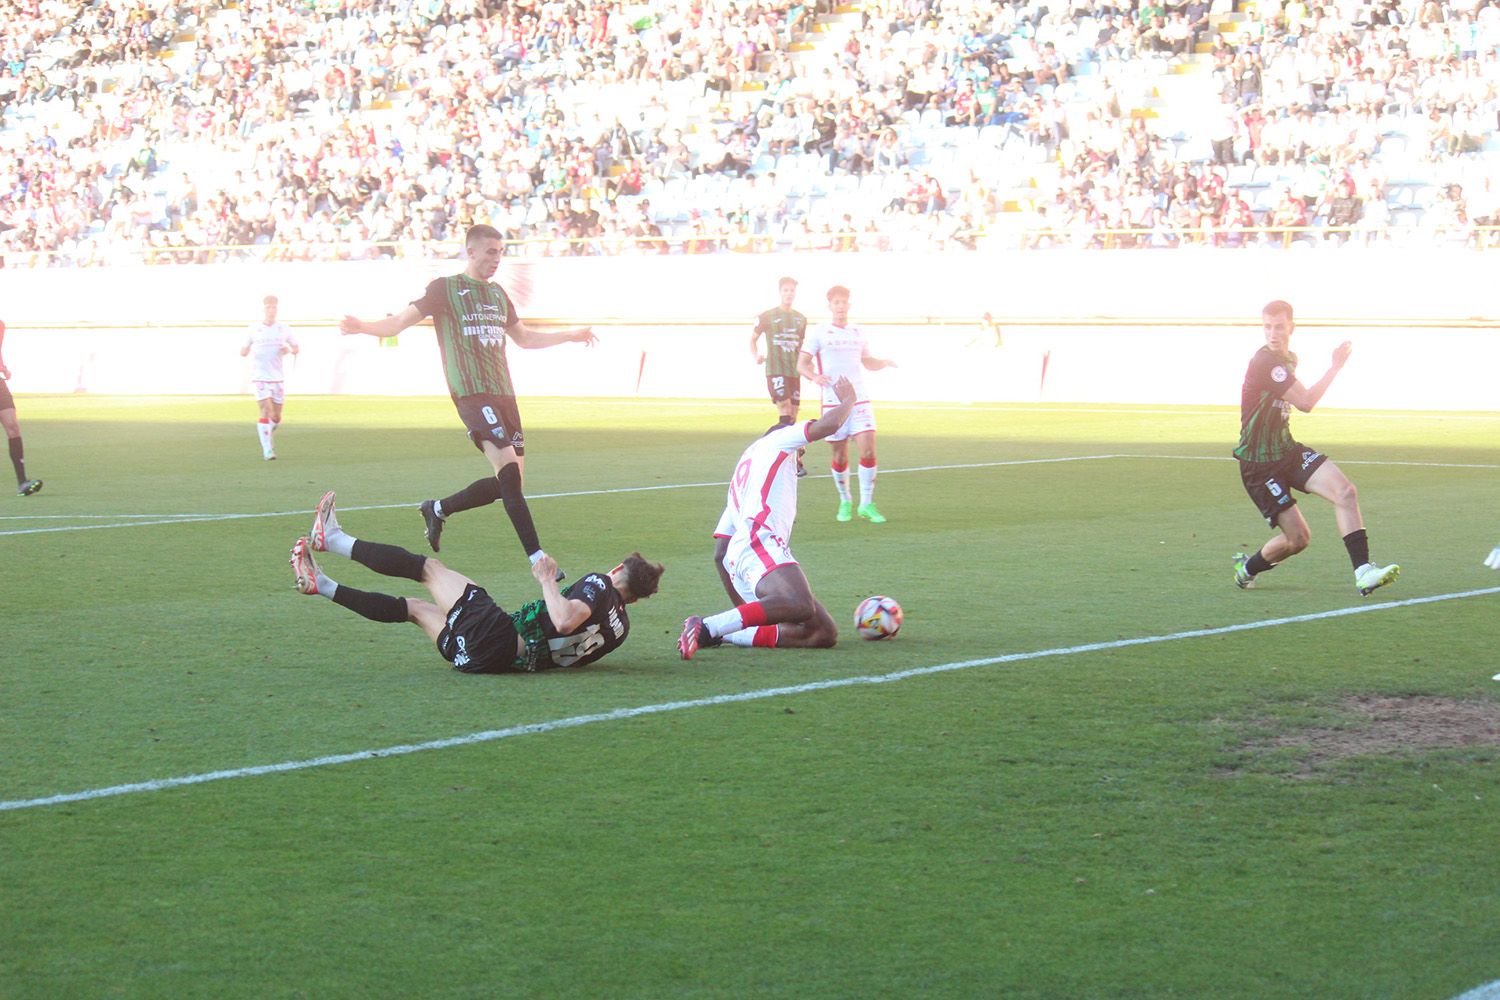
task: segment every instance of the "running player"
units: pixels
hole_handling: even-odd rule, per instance
[[[896,362],[872,356],[861,327],[848,322],[850,291],[842,286],[833,286],[826,295],[832,319],[815,327],[808,335],[800,352],[798,365],[801,375],[822,388],[822,404],[825,411],[838,403],[831,391],[835,378],[848,378],[855,387],[858,398],[846,423],[829,437],[833,478],[840,498],[836,521],[849,522],[855,513],[874,524],[887,521],[873,502],[877,471],[875,415],[864,386],[863,371],[894,367]],[[859,452],[859,504],[857,510],[851,502],[848,467],[848,440],[853,437]]]
[[[341,325],[341,333],[392,337],[430,315],[434,322],[451,396],[472,441],[490,462],[494,472],[447,497],[420,503],[426,538],[434,552],[439,550],[444,521],[454,514],[501,500],[525,552],[534,564],[545,557],[522,488],[524,437],[505,352],[507,338],[523,348],[545,348],[572,341],[592,345],[597,339],[589,327],[543,333],[531,330],[518,315],[505,290],[491,279],[498,269],[504,247],[499,232],[486,224],[470,227],[466,237],[467,266],[461,274],[433,280],[419,299],[407,305],[400,313],[374,322],[346,316]]]
[[[813,596],[807,579],[788,546],[796,516],[797,480],[789,458],[810,442],[828,437],[843,424],[855,402],[855,390],[849,379],[841,377],[831,386],[837,402],[818,419],[799,426],[775,425],[742,452],[727,493],[727,504],[715,531],[715,563],[732,608],[708,617],[688,616],[677,644],[682,658],[690,661],[700,647],[720,645],[726,638],[732,645],[789,648],[828,648],[837,642],[837,626],[825,607]]]
[[[655,594],[663,568],[634,552],[608,573],[590,573],[562,592],[556,578],[556,564],[545,554],[531,565],[543,596],[508,614],[473,580],[433,559],[395,546],[356,539],[341,528],[335,510],[335,493],[329,490],[320,501],[309,536],[296,540],[291,553],[295,587],[303,594],[324,596],[370,620],[390,623],[413,622],[436,643],[439,653],[459,671],[470,673],[526,672],[589,665],[622,645],[631,628],[625,606]],[[431,596],[431,601],[367,592],[340,585],[320,571],[313,552],[340,554],[384,575],[421,581]]]
[[[758,315],[750,343],[750,350],[757,364],[764,362],[768,392],[778,411],[781,425],[790,425],[796,421],[801,399],[798,357],[807,329],[807,317],[792,308],[797,286],[796,279],[783,277],[778,281],[779,305]],[[767,342],[763,353],[758,345],[762,334]],[[797,475],[805,475],[805,469],[799,459]]]
[[[25,470],[24,449],[14,399],[8,385],[12,373],[0,358],[0,421],[8,440],[9,454],[17,480],[17,495],[30,496],[40,491],[44,485],[42,480],[28,478]],[[5,325],[0,321],[0,343],[3,343]]]
[[[1314,384],[1305,387],[1296,377],[1297,358],[1288,347],[1295,328],[1292,305],[1278,299],[1265,306],[1262,315],[1265,344],[1251,359],[1242,388],[1242,427],[1239,444],[1234,450],[1245,489],[1270,526],[1280,531],[1252,556],[1237,552],[1234,558],[1234,579],[1240,589],[1252,588],[1256,577],[1309,546],[1310,529],[1291,490],[1317,495],[1334,504],[1336,522],[1352,564],[1357,589],[1363,596],[1394,581],[1400,573],[1399,565],[1377,566],[1369,558],[1369,544],[1354,485],[1328,457],[1291,438],[1288,416],[1292,407],[1308,413],[1317,405],[1351,354],[1352,346],[1347,340],[1335,348],[1331,368]]]
[[[289,354],[295,356],[300,348],[289,327],[277,319],[279,301],[276,295],[267,295],[263,300],[263,318],[261,322],[251,324],[240,354],[252,357],[252,383],[259,409],[258,432],[265,460],[275,460],[273,435],[280,423],[284,405],[284,377],[283,356]]]

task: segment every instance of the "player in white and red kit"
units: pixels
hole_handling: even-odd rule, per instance
[[[875,441],[876,425],[873,407],[865,390],[862,373],[894,366],[896,362],[872,356],[861,327],[848,321],[850,292],[844,286],[833,286],[826,294],[832,318],[808,331],[799,355],[799,370],[803,377],[822,387],[824,412],[837,403],[831,388],[837,378],[847,378],[856,390],[856,402],[846,422],[829,436],[833,477],[840,499],[836,520],[848,523],[855,513],[874,524],[887,521],[873,502],[877,468]],[[851,500],[848,469],[848,440],[853,437],[859,452],[859,503],[856,509]]]
[[[837,403],[818,419],[798,425],[776,425],[742,452],[727,492],[726,507],[715,530],[715,563],[733,608],[707,617],[693,615],[685,619],[678,649],[684,660],[691,660],[700,647],[718,645],[726,638],[732,645],[791,648],[828,648],[837,642],[837,626],[825,607],[816,599],[788,544],[797,510],[796,454],[809,442],[826,438],[844,424],[855,401],[855,387],[842,377],[832,385]]]
[[[263,298],[263,322],[251,324],[240,353],[252,359],[251,378],[259,409],[258,432],[265,460],[272,460],[276,457],[273,446],[273,435],[280,422],[284,403],[284,370],[282,358],[285,354],[297,355],[299,346],[288,325],[277,320],[278,300],[273,294]]]

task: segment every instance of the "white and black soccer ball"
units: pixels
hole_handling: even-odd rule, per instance
[[[855,614],[855,627],[862,638],[869,640],[887,639],[896,635],[900,630],[903,620],[903,612],[899,602],[887,596],[876,595],[867,598],[858,605]]]

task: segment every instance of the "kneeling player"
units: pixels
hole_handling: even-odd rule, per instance
[[[663,568],[634,553],[608,573],[590,573],[563,592],[556,580],[556,564],[545,554],[531,566],[544,596],[507,613],[476,582],[437,561],[395,546],[356,539],[340,528],[335,511],[335,495],[331,490],[321,499],[310,535],[295,542],[291,557],[297,590],[307,595],[321,595],[371,620],[390,623],[413,622],[435,641],[440,654],[458,670],[470,673],[524,672],[590,665],[622,644],[630,630],[625,606],[655,594]],[[342,555],[383,575],[408,578],[422,583],[432,596],[432,602],[361,591],[338,584],[318,569],[313,551]]]
[[[727,503],[715,532],[715,560],[721,580],[734,607],[706,618],[695,615],[686,619],[678,642],[682,658],[690,661],[700,647],[719,645],[726,638],[732,645],[792,648],[828,648],[837,642],[837,626],[825,607],[813,595],[806,578],[791,552],[789,541],[796,514],[797,481],[795,455],[810,442],[825,438],[843,425],[855,400],[855,389],[847,378],[839,378],[833,387],[838,402],[817,420],[791,426],[777,424],[742,453],[728,489]]]

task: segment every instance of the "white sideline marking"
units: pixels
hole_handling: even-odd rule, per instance
[[[1500,979],[1496,981],[1476,987],[1452,999],[1454,1000],[1500,1000]]]
[[[81,520],[128,518],[125,522],[0,530],[0,537],[6,536],[282,517],[307,515],[313,512],[304,510],[225,514],[200,514],[192,513],[165,515],[141,514],[7,515],[0,515],[0,521]],[[1010,467],[1015,466],[1113,460],[1142,460],[1226,462],[1235,460],[1229,455],[1180,455],[1117,453],[1091,455],[880,469],[882,475],[922,472]],[[715,481],[531,494],[529,500],[607,495],[728,486],[726,481]],[[1500,464],[1456,463],[1368,460],[1344,460],[1341,465],[1390,466],[1494,470],[1500,468]],[[358,506],[340,506],[343,511],[387,510],[417,506],[404,502]],[[822,474],[813,473],[808,478],[828,478]]]
[[[1194,629],[1167,634],[1046,649],[909,669],[878,675],[848,677],[688,700],[639,706],[473,733],[467,735],[281,763],[230,769],[27,799],[0,801],[0,812],[104,798],[140,792],[149,792],[225,779],[274,774],[474,744],[680,710],[745,702],[859,685],[874,685],[983,666],[1011,663],[1234,633],[1499,593],[1500,586],[1481,589],[1349,607],[1308,614],[1212,628]]]

